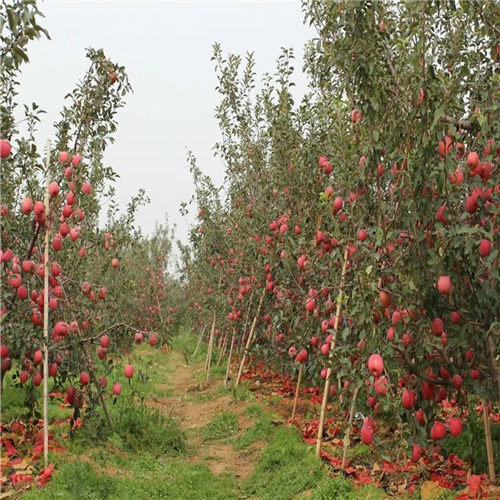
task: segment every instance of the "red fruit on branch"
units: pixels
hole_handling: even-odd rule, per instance
[[[391,304],[391,294],[385,291],[380,291],[379,295],[380,301],[382,305],[384,308],[388,308]]]
[[[418,444],[414,443],[412,449],[412,454],[411,461],[415,463],[419,461],[421,457],[422,453],[421,447]]]
[[[11,152],[11,145],[9,141],[5,139],[1,139],[0,142],[0,157],[1,159],[5,159],[9,157]]]
[[[132,378],[134,373],[134,369],[133,365],[129,364],[125,366],[124,370],[124,374],[126,378]]]
[[[118,383],[114,383],[112,389],[113,394],[116,396],[120,395],[121,391],[121,385]]]
[[[21,206],[22,213],[25,215],[29,215],[32,212],[33,208],[33,203],[31,199],[32,198],[25,198],[22,203]]]
[[[415,394],[412,390],[406,389],[403,391],[402,400],[402,404],[404,409],[410,410],[414,407],[416,400],[416,396]]]
[[[420,409],[415,412],[415,417],[419,424],[419,425],[424,426],[425,424],[425,413],[423,409]]]
[[[378,354],[372,354],[369,359],[367,365],[370,372],[372,376],[376,378],[380,377],[383,372],[384,366],[383,360],[381,356]]]
[[[470,152],[467,157],[467,164],[471,169],[475,170],[479,165],[480,161],[479,156],[477,152]]]
[[[454,437],[455,437],[459,436],[462,432],[462,422],[460,418],[458,417],[452,417],[449,422],[449,426],[450,434]]]
[[[69,162],[69,153],[66,151],[60,151],[59,154],[58,159],[59,157],[59,162],[64,164]]]
[[[34,353],[33,357],[33,361],[35,365],[40,365],[43,361],[43,354],[41,350],[36,350]]]
[[[34,205],[34,209],[35,215],[39,215],[40,216],[44,214],[45,212],[45,207],[43,202],[41,201],[36,201]]]
[[[436,337],[441,336],[444,330],[444,326],[443,321],[439,318],[434,318],[433,322],[432,323],[432,329],[433,333]]]
[[[368,426],[363,426],[360,432],[360,436],[362,441],[365,445],[369,445],[373,443],[374,437],[374,433],[372,428]]]
[[[84,386],[88,385],[90,381],[90,377],[88,373],[86,372],[81,372],[80,375],[80,383]]]
[[[491,250],[492,246],[491,241],[486,239],[482,239],[479,245],[479,254],[484,258],[490,255]]]
[[[81,190],[84,194],[88,195],[91,193],[92,189],[91,184],[88,182],[83,182]]]
[[[59,186],[57,182],[55,181],[54,181],[49,184],[49,188],[48,189],[50,197],[54,198],[58,196],[59,192]]]
[[[436,421],[435,421],[433,426],[431,429],[430,433],[431,439],[438,441],[443,439],[446,435],[446,428],[444,424],[440,422]]]
[[[452,378],[452,383],[453,387],[457,390],[459,390],[462,388],[463,384],[463,380],[461,376],[457,374],[455,374]]]
[[[78,166],[81,162],[82,158],[81,155],[77,154],[74,154],[72,157],[72,158],[71,162],[73,166]]]
[[[449,276],[442,276],[438,279],[437,284],[437,288],[440,293],[444,295],[447,295],[451,293],[452,285],[451,280]]]

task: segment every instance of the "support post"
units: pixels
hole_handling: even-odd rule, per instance
[[[213,344],[215,332],[216,317],[216,313],[214,313],[214,315],[211,332],[207,351],[207,356],[205,365],[206,375],[206,381],[208,381],[210,372],[211,362]]]
[[[266,291],[264,286],[262,293],[254,320],[252,324],[244,351],[242,360],[241,361],[237,377],[235,383],[234,388],[238,387],[246,360],[253,338],[254,333],[263,303]]]
[[[491,484],[495,484],[496,481],[495,466],[491,434],[489,415],[489,405],[487,401],[483,399],[483,417],[485,433],[487,451],[487,455],[489,471],[489,476]]]
[[[345,470],[346,465],[347,461],[347,456],[348,448],[350,445],[350,436],[352,429],[353,420],[356,403],[357,397],[359,392],[359,388],[356,388],[353,397],[351,404],[348,425],[344,438],[344,442],[343,457],[341,470]]]
[[[300,387],[303,375],[303,365],[301,364],[299,372],[297,384],[296,388],[294,401],[291,419],[292,424],[295,418],[295,417],[298,400],[300,389]]]
[[[48,440],[49,430],[48,407],[49,399],[49,373],[48,360],[49,352],[48,348],[49,338],[49,254],[50,220],[50,207],[49,184],[50,177],[49,172],[51,148],[51,143],[48,139],[46,147],[45,197],[44,199],[45,211],[45,227],[44,250],[44,312],[43,319],[44,341],[44,350],[43,377],[44,381],[43,386],[43,438],[44,460],[45,467],[48,467],[48,450],[49,444]]]
[[[233,330],[231,340],[230,350],[228,360],[226,372],[224,382],[224,387],[227,388],[227,383],[229,379],[230,369],[234,345],[234,340],[236,327],[234,327]]]
[[[340,283],[340,287],[337,299],[337,304],[335,321],[334,326],[334,333],[332,336],[330,347],[330,356],[331,356],[336,344],[336,340],[344,292],[345,277],[347,272],[348,256],[349,256],[347,247],[344,253],[344,259]],[[326,410],[330,389],[332,369],[330,365],[327,370],[327,376],[326,376],[324,392],[322,402],[316,447],[316,455],[321,456],[321,450]]]
[[[201,330],[198,340],[195,350],[193,354],[193,358],[195,358],[201,345],[201,342],[203,338],[203,335],[206,329],[206,324],[204,324]]]

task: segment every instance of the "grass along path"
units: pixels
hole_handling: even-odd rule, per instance
[[[102,415],[92,419],[70,440],[58,430],[68,452],[51,455],[57,471],[47,488],[34,490],[23,497],[28,500],[81,500],[232,499],[297,500],[309,498],[313,500],[352,500],[357,498],[380,500],[387,497],[382,491],[368,486],[358,491],[348,480],[341,478],[330,479],[320,461],[304,443],[296,430],[283,425],[283,419],[253,399],[252,393],[243,385],[234,395],[223,388],[222,379],[225,367],[213,367],[209,384],[203,381],[203,351],[194,360],[188,359],[193,347],[191,338],[181,337],[175,340],[173,352],[168,353],[145,346],[138,347],[131,356],[137,374],[131,385],[125,384],[122,395],[111,408],[116,430],[112,434],[102,426]],[[143,398],[143,405],[129,403],[132,393],[136,399]]]

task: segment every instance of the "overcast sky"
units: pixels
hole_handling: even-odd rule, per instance
[[[219,185],[223,178],[223,167],[219,159],[214,157],[212,147],[219,137],[214,111],[218,101],[214,68],[211,59],[213,42],[220,42],[224,51],[245,55],[247,51],[255,52],[257,74],[273,71],[281,47],[293,47],[296,57],[296,91],[298,95],[306,90],[306,82],[301,72],[304,43],[313,36],[312,30],[304,24],[300,2],[181,2],[175,3],[67,2],[45,2],[39,6],[46,16],[42,23],[53,39],[34,42],[29,46],[30,64],[23,66],[19,99],[21,103],[37,102],[45,111],[38,138],[40,146],[54,136],[53,122],[58,119],[64,96],[84,74],[88,65],[85,55],[85,47],[103,48],[108,57],[126,67],[134,92],[126,98],[126,106],[119,111],[116,141],[106,152],[105,161],[121,176],[116,185],[118,202],[122,208],[141,186],[146,189],[152,203],[140,210],[137,221],[145,233],[151,233],[156,220],[162,220],[165,212],[177,227],[177,236],[185,241],[188,228],[187,223],[179,214],[180,203],[190,199],[193,189],[186,163],[186,152],[189,147],[197,157],[199,166]]]

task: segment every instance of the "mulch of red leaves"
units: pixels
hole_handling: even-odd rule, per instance
[[[0,423],[0,446],[2,453],[0,461],[1,469],[1,475],[0,479],[1,491],[0,498],[15,498],[23,491],[44,485],[51,479],[53,472],[53,463],[43,468],[43,420],[31,420],[27,422],[15,421],[8,423]],[[49,432],[49,451],[60,453],[66,450],[59,445],[52,432]],[[69,431],[70,419],[65,420],[50,421],[51,430],[58,426],[68,426]],[[53,393],[52,397],[62,397],[62,394]]]
[[[425,488],[444,488],[456,491],[458,500],[474,499],[500,499],[500,489],[490,485],[487,474],[473,474],[469,464],[454,454],[444,457],[437,446],[423,451],[421,458],[415,463],[403,456],[380,457],[375,449],[371,455],[347,460],[344,473],[357,484],[372,484],[383,489],[390,495],[408,493],[421,488],[423,498]],[[262,362],[248,368],[241,378],[252,383],[250,388],[259,400],[269,403],[273,401],[273,396],[280,395],[283,399],[278,403],[272,403],[276,411],[301,431],[305,442],[312,446],[316,445],[319,422],[319,412],[322,400],[322,390],[318,387],[301,387],[298,403],[298,414],[293,423],[289,420],[297,382],[288,374],[280,374],[268,369]],[[348,416],[339,410],[332,418],[333,408],[329,404],[325,427],[321,457],[333,475],[341,473],[342,465],[343,440]],[[394,429],[381,427],[377,433],[386,444],[389,450]],[[353,446],[361,443],[358,427],[354,424],[350,442]],[[490,413],[491,422],[500,422],[500,413]],[[316,415],[315,419],[301,414]],[[450,411],[445,403],[443,411]],[[482,413],[482,407],[478,406],[477,411]]]

